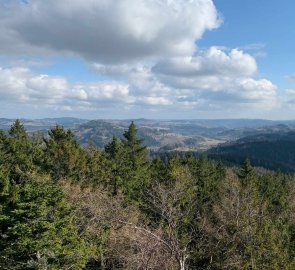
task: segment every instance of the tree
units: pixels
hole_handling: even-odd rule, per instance
[[[201,246],[203,244],[204,234],[203,236],[204,229],[201,223],[197,224],[201,219],[200,214],[197,209],[197,206],[199,202],[197,196],[197,187],[194,183],[194,179],[189,171],[187,166],[182,165],[176,162],[173,162],[174,166],[170,164],[170,180],[165,183],[154,182],[150,191],[146,191],[145,207],[149,210],[150,216],[149,218],[157,222],[153,226],[157,227],[162,233],[159,235],[154,236],[151,233],[150,237],[157,239],[171,255],[171,259],[175,260],[178,265],[178,269],[183,270],[188,269],[190,264],[189,262],[195,252],[196,245]]]
[[[288,245],[287,226],[278,226],[278,224],[268,211],[267,202],[260,195],[257,188],[253,183],[257,183],[253,177],[253,182],[242,182],[230,171],[228,171],[226,180],[220,187],[220,199],[215,203],[213,208],[214,218],[211,222],[211,226],[207,227],[208,232],[212,236],[211,240],[212,248],[211,246],[213,260],[211,265],[219,269],[223,268],[228,269],[290,269],[288,254]],[[248,177],[249,173],[244,175]]]
[[[124,184],[127,194],[130,199],[135,201],[139,201],[143,191],[147,185],[149,181],[150,176],[149,175],[149,162],[147,156],[148,152],[146,146],[143,146],[143,140],[137,138],[137,130],[136,126],[133,121],[129,126],[128,130],[124,132],[124,136],[123,145],[127,153],[127,159],[130,164],[129,169],[126,176]]]
[[[0,158],[0,163],[4,166],[8,168],[9,174],[13,180],[19,183],[23,181],[24,176],[26,172],[32,172],[35,168],[33,161],[33,147],[24,127],[18,119],[11,127],[9,131],[9,135],[7,138],[3,133],[1,140],[3,156],[2,157],[3,159]]]
[[[246,160],[240,171],[239,176],[243,185],[255,185],[254,181],[256,180],[255,172],[251,164],[249,159],[246,159]]]
[[[9,134],[11,137],[19,141],[23,140],[24,139],[26,140],[28,137],[26,131],[24,127],[21,123],[19,119],[18,118],[10,128],[9,133]]]
[[[98,186],[94,189],[86,188],[81,189],[80,185],[71,185],[66,182],[62,182],[65,191],[68,199],[75,208],[75,222],[83,236],[92,246],[92,252],[89,258],[86,269],[151,269],[149,268],[141,268],[145,265],[150,265],[151,258],[147,254],[147,249],[153,255],[157,256],[154,246],[150,245],[151,240],[143,234],[133,229],[129,224],[138,224],[140,214],[137,207],[133,205],[127,205],[121,193],[115,196],[111,195],[105,190]]]
[[[152,161],[150,165],[151,181],[151,185],[155,182],[165,183],[169,178],[169,171],[166,165],[161,159],[160,157],[155,157]]]
[[[57,181],[63,178],[68,178],[75,181],[81,181],[85,180],[86,166],[86,154],[81,148],[75,140],[73,133],[69,130],[64,130],[64,128],[60,126],[56,126],[49,131],[49,139],[44,139],[45,145],[44,153],[45,157],[46,170],[49,170],[54,180]]]
[[[0,179],[2,187],[0,197],[1,204],[0,209],[0,268],[9,270],[14,269],[66,269],[70,267],[72,269],[82,269],[86,262],[88,252],[88,248],[83,239],[79,236],[78,232],[73,223],[73,210],[65,201],[63,192],[47,178],[38,176],[28,175],[26,181],[22,184],[17,184],[8,177],[5,171],[1,170]]]
[[[113,137],[112,141],[108,144],[105,146],[105,150],[106,154],[110,161],[111,173],[111,179],[109,184],[110,184],[112,191],[113,196],[117,195],[119,190],[123,190],[124,194],[128,194],[129,192],[127,183],[126,183],[128,180],[131,163],[131,162],[128,158],[128,154],[122,143],[118,138],[114,137]],[[126,181],[125,183],[123,182]]]
[[[85,149],[85,150],[87,157],[87,159],[85,179],[80,179],[80,181],[81,185],[87,187],[92,186],[93,188],[104,187],[108,187],[110,184],[112,177],[111,164],[112,164],[110,160],[108,158],[105,153],[99,150],[93,146],[91,146]]]

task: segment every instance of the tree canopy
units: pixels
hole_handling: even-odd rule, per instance
[[[133,121],[120,139],[115,136],[101,151],[92,145],[84,146],[78,144],[72,132],[60,126],[55,126],[49,130],[48,135],[28,134],[18,119],[8,132],[0,131],[0,269],[7,269],[144,269],[238,269],[295,269],[295,188],[293,175],[263,171],[251,166],[251,161],[247,160],[241,168],[226,167],[219,162],[213,161],[204,156],[196,157],[189,153],[183,156],[176,154],[164,159],[160,157],[150,158],[144,142],[138,135],[136,126]]]

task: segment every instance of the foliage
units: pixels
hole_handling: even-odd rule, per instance
[[[18,119],[12,126],[8,133],[0,132],[0,269],[7,269],[135,269],[181,269],[294,269],[295,245],[295,188],[293,176],[256,169],[248,159],[240,169],[227,167],[204,156],[197,157],[190,153],[183,155],[167,155],[151,159],[133,121],[120,138],[114,136],[111,142],[106,145],[104,151],[99,150],[92,145],[82,146],[78,144],[72,132],[60,126],[53,127],[45,138],[42,134],[28,135]]]
[[[86,160],[86,156],[78,144],[74,139],[73,133],[69,130],[64,130],[64,128],[60,126],[56,126],[49,131],[49,139],[44,139],[45,145],[44,153],[45,157],[45,164],[46,168],[51,174],[54,180],[57,181],[63,178],[68,177],[75,181],[77,181],[85,176],[82,174],[85,172],[84,168]]]
[[[0,198],[1,199],[0,218],[0,229],[1,233],[0,244],[1,249],[0,264],[0,269],[65,269],[69,267],[73,269],[81,269],[85,264],[88,250],[84,241],[79,235],[77,230],[72,222],[73,214],[72,208],[66,202],[62,190],[48,179],[42,179],[38,176],[29,176],[23,184],[19,185],[15,183],[2,171],[1,176],[2,190]]]

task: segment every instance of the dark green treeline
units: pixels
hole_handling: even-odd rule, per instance
[[[29,136],[18,119],[12,126],[8,133],[0,132],[0,269],[168,269],[295,269],[295,189],[293,176],[254,169],[248,160],[241,169],[226,168],[220,163],[211,161],[204,157],[197,158],[190,154],[183,157],[174,156],[164,161],[158,157],[149,160],[147,149],[137,135],[137,128],[133,122],[125,132],[123,141],[115,137],[102,152],[91,145],[83,147],[77,143],[71,131],[59,126],[53,127],[45,138],[39,134]]]

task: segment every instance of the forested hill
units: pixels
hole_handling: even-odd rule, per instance
[[[210,157],[222,160],[230,164],[241,164],[248,158],[250,159],[253,165],[263,167],[274,170],[279,170],[287,172],[295,172],[295,131],[284,132],[280,131],[280,132],[269,133],[245,137],[234,142],[221,145],[211,149],[207,152]]]
[[[185,153],[190,151],[200,153],[205,152],[211,157],[229,164],[241,164],[249,157],[255,166],[261,166],[273,170],[281,170],[285,172],[295,172],[295,163],[293,154],[295,141],[294,136],[295,128],[294,121],[274,121],[254,119],[200,120],[159,120],[137,119],[134,121],[137,126],[138,137],[144,140],[145,145],[154,153],[165,155],[172,152]],[[36,120],[21,120],[28,132],[31,134],[38,131],[46,137],[49,130],[56,125],[62,125],[63,127],[72,131],[77,141],[84,147],[91,145],[95,146],[101,149],[112,141],[113,136],[123,140],[123,134],[130,124],[131,120],[86,120],[74,118],[48,118]],[[0,129],[8,130],[14,121],[10,119],[2,119],[0,121]]]
[[[160,152],[179,151],[183,152],[190,151],[196,151],[201,152],[223,143],[233,141],[248,136],[267,133],[284,132],[295,130],[295,121],[276,121],[253,119],[232,119],[208,120],[204,119],[194,120],[164,120],[136,119],[134,121],[138,129],[138,134],[140,138],[144,139],[145,143],[149,149]],[[132,120],[87,120],[72,118],[46,118],[48,119],[26,120],[21,120],[26,129],[29,133],[39,131],[46,135],[49,129],[56,125],[61,125],[72,130],[77,140],[82,144],[86,146],[90,143],[102,149],[106,143],[111,142],[113,136],[123,138],[123,133],[128,127]],[[0,129],[7,130],[9,129],[14,120],[1,118],[0,121]]]
[[[6,132],[0,132],[0,270],[23,270],[41,269],[64,270],[68,269],[83,270],[116,270],[121,269],[136,270],[143,269],[164,270],[215,269],[295,269],[295,182],[293,176],[280,173],[264,172],[257,172],[247,160],[240,169],[226,167],[221,163],[187,154],[183,157],[174,156],[164,161],[157,157],[150,159],[143,140],[138,137],[138,129],[133,122],[121,133],[121,139],[115,136],[102,150],[93,146],[83,147],[76,140],[71,130],[58,126],[51,128],[46,136],[29,136],[20,121],[16,121]]]

